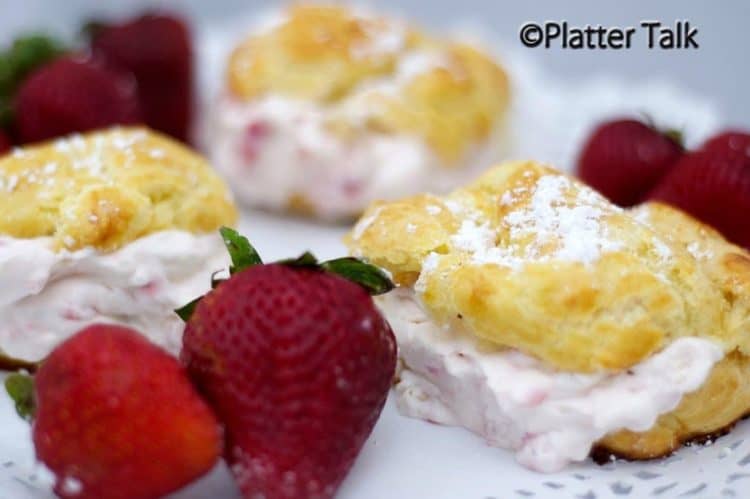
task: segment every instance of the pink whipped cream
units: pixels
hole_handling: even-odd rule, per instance
[[[400,288],[377,299],[379,306],[391,324],[398,341],[401,364],[400,379],[396,386],[397,406],[403,414],[441,424],[463,426],[485,438],[489,444],[515,451],[518,462],[531,469],[544,472],[558,471],[571,462],[586,459],[594,443],[606,435],[621,429],[644,431],[653,426],[658,416],[674,409],[685,394],[697,389],[703,384],[715,363],[723,357],[723,350],[711,341],[693,337],[677,339],[664,349],[625,372],[588,374],[559,372],[546,367],[533,358],[511,349],[502,349],[481,342],[473,336],[436,325],[425,312],[413,290]]]
[[[49,353],[55,346],[85,326],[98,322],[121,324],[135,328],[156,343],[175,353],[179,352],[183,323],[173,310],[210,289],[211,273],[228,267],[228,257],[218,233],[201,235],[180,231],[169,230],[145,236],[113,252],[103,253],[91,248],[72,251],[53,251],[50,238],[18,239],[0,236],[0,279],[4,283],[0,290],[0,351],[12,357],[27,360],[39,360]]]
[[[250,101],[241,101],[225,94],[216,104],[205,142],[208,154],[216,168],[227,180],[241,204],[273,210],[284,210],[292,197],[302,196],[317,217],[332,220],[350,218],[364,210],[373,200],[399,198],[419,192],[445,192],[476,176],[484,167],[500,157],[498,141],[493,139],[475,149],[460,166],[446,167],[430,148],[418,137],[407,135],[392,135],[358,129],[355,137],[346,140],[329,131],[327,123],[333,111],[310,102],[278,96],[269,96]]]

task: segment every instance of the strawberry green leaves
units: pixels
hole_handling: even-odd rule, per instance
[[[232,261],[232,264],[229,269],[231,275],[253,265],[262,264],[262,260],[255,249],[246,238],[233,229],[226,227],[221,227],[220,232]]]
[[[189,320],[198,304],[203,297],[204,296],[199,296],[181,307],[177,309],[175,309],[175,313],[185,322]]]
[[[393,289],[394,285],[388,276],[381,270],[356,258],[350,257],[346,257],[330,260],[323,262],[318,262],[315,256],[311,252],[306,252],[296,259],[283,260],[276,263],[294,267],[302,267],[317,268],[338,275],[363,287],[372,295],[377,295],[385,293]]]
[[[13,98],[21,82],[31,71],[65,52],[63,45],[56,40],[42,35],[30,35],[17,38],[9,49],[0,53],[0,128],[8,125],[12,119],[13,111]]]
[[[277,263],[292,267],[318,267],[319,263],[317,259],[313,254],[308,251],[296,258],[281,260],[275,263]]]
[[[35,406],[33,396],[33,376],[21,372],[10,373],[6,378],[4,384],[7,392],[13,401],[17,412],[23,419],[30,420],[33,416]],[[0,370],[19,371],[23,370],[29,373],[34,373],[42,362],[34,362],[13,358],[0,351]]]
[[[327,261],[320,264],[321,269],[338,275],[346,279],[356,283],[363,287],[372,295],[377,295],[386,293],[394,288],[394,284],[386,274],[379,268],[352,257],[344,257]]]
[[[8,376],[5,381],[5,387],[8,394],[14,402],[18,415],[24,419],[29,420],[33,418],[35,407],[33,394],[34,390],[32,376],[25,374],[13,373]]]
[[[371,295],[383,294],[393,289],[394,285],[388,276],[379,268],[352,257],[346,257],[319,262],[315,256],[308,251],[296,258],[281,260],[274,263],[292,267],[312,269],[336,274],[363,287]],[[226,227],[221,227],[220,232],[232,262],[229,268],[230,276],[255,265],[259,265],[263,263],[258,253],[248,240],[233,229]],[[202,297],[202,295],[174,311],[185,323],[189,320]],[[216,278],[216,272],[211,279],[212,290],[220,285],[225,279]]]

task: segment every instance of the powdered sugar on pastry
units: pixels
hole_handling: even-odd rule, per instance
[[[714,255],[710,249],[706,248],[698,241],[693,241],[686,246],[687,251],[689,251],[696,259],[701,260],[707,260],[711,259]]]
[[[511,206],[510,210],[501,219],[496,229],[491,228],[488,221],[481,222],[481,215],[471,208],[454,203],[448,205],[451,211],[464,217],[459,229],[451,238],[452,244],[458,249],[469,253],[474,264],[492,263],[519,269],[526,263],[555,260],[579,262],[586,264],[594,262],[605,252],[617,251],[621,247],[620,243],[611,237],[601,221],[601,217],[620,210],[610,205],[599,195],[586,187],[576,186],[566,177],[558,175],[545,175],[538,179],[532,189],[529,203],[518,203],[519,198],[529,190],[524,186],[503,192],[498,202],[500,206]],[[507,233],[507,241],[500,241],[503,233]],[[658,248],[669,250],[662,244]]]
[[[552,253],[549,258],[590,263],[596,260],[604,252],[617,250],[620,246],[617,242],[610,239],[600,221],[606,210],[613,210],[613,207],[607,205],[601,197],[588,188],[580,187],[573,205],[569,207],[565,201],[566,196],[573,186],[567,177],[555,175],[547,175],[540,178],[535,186],[529,209],[512,211],[504,217],[504,223],[508,225],[512,238],[516,239],[535,237],[534,243],[526,247],[526,257],[532,259],[540,258],[541,248],[551,243],[557,245],[557,250]]]
[[[350,54],[356,59],[366,59],[396,53],[402,50],[406,42],[407,30],[404,23],[393,20],[391,22],[374,24],[372,23],[362,23],[368,35],[366,42],[353,44],[350,48]],[[371,16],[371,14],[362,12],[361,16],[364,20]]]

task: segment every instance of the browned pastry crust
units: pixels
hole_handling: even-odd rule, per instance
[[[661,416],[649,431],[643,432],[620,431],[603,438],[592,452],[592,458],[598,462],[609,460],[611,456],[633,460],[651,459],[666,456],[685,444],[712,440],[729,432],[738,421],[750,415],[750,357],[736,349],[717,363],[701,388],[685,396],[675,410]],[[704,270],[732,306],[725,318],[725,326],[735,335],[750,336],[750,258],[745,250],[725,241],[718,232],[674,208],[656,203],[650,203],[634,208],[631,212],[637,219],[664,234],[671,243],[684,246],[702,265]]]
[[[163,230],[178,229],[196,233],[212,232],[223,225],[235,225],[237,212],[228,188],[203,157],[183,145],[163,135],[144,128],[122,128],[116,127],[20,148],[0,159],[0,234],[21,238],[52,237],[58,249],[75,250],[89,246],[106,252],[115,250],[143,236]]]

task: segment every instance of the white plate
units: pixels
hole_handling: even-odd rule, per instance
[[[683,449],[671,458],[647,463],[614,463],[601,467],[587,461],[558,474],[540,475],[517,466],[510,453],[485,445],[481,439],[461,429],[442,427],[400,416],[390,400],[372,435],[340,491],[340,499],[411,499],[415,498],[446,499],[564,498],[649,497],[749,497],[750,492],[750,424],[740,424],[733,432],[712,445]],[[516,144],[513,155],[550,161],[569,171],[581,141],[591,126],[602,118],[624,112],[648,112],[661,124],[685,127],[688,144],[695,144],[717,128],[720,121],[711,102],[663,82],[630,82],[613,77],[584,80],[575,86],[563,85],[517,53],[498,49],[512,76],[515,100],[510,121]],[[51,497],[49,473],[34,463],[28,425],[16,416],[7,397],[0,393],[0,499],[38,499]],[[294,256],[309,248],[323,259],[344,254],[340,239],[346,230],[254,212],[244,214],[241,226],[266,259]],[[205,26],[200,30],[199,49],[202,89],[216,88],[223,53],[236,32],[234,27]],[[174,495],[174,499],[235,498],[239,496],[223,464],[201,481]]]

